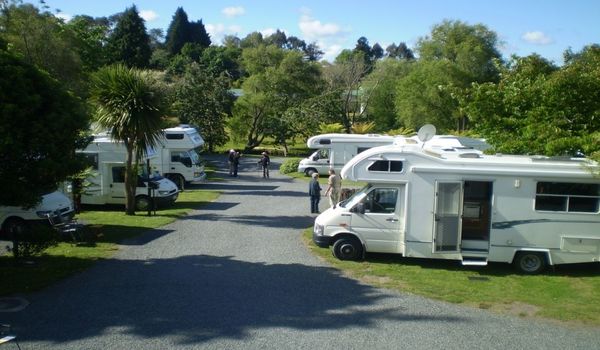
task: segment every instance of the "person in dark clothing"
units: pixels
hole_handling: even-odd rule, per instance
[[[233,148],[229,151],[228,158],[229,172],[229,176],[233,176],[234,168],[234,157],[236,152]]]
[[[263,178],[269,178],[269,169],[270,159],[268,155],[268,152],[264,151],[266,152],[262,152],[262,156],[260,160],[258,162],[262,168],[263,172]]]
[[[241,154],[238,150],[234,153],[233,160],[233,176],[236,177],[238,176],[238,171],[240,162]]]
[[[309,192],[311,209],[311,213],[319,213],[319,209],[318,209],[321,193],[321,189],[320,185],[318,181],[319,177],[318,173],[314,173],[311,180],[309,184]]]

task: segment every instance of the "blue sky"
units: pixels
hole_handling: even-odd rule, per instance
[[[220,44],[224,35],[233,34],[241,38],[254,31],[269,34],[278,29],[309,42],[317,42],[325,54],[325,58],[331,60],[343,49],[354,47],[358,38],[362,36],[366,37],[371,45],[378,43],[384,48],[393,43],[405,42],[413,49],[418,39],[429,34],[432,27],[445,19],[458,20],[471,24],[481,23],[496,32],[501,42],[500,51],[506,59],[513,54],[525,56],[535,52],[558,64],[562,64],[562,54],[569,47],[574,51],[579,51],[586,45],[600,42],[600,0],[506,0],[502,1],[474,0],[387,0],[319,0],[254,0],[227,1],[187,0],[172,1],[154,0],[121,1],[113,0],[87,1],[62,0],[45,0],[51,10],[60,9],[62,16],[67,19],[80,13],[96,17],[112,15],[135,3],[148,28],[167,28],[177,7],[183,7],[190,20],[202,20],[213,41]]]

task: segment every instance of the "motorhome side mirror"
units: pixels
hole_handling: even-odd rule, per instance
[[[155,189],[155,190],[159,188],[159,186],[158,182],[150,181],[148,182],[149,186],[151,189]]]
[[[352,211],[360,214],[364,214],[365,212],[365,204],[361,202],[362,203],[358,203],[352,210]]]
[[[312,157],[312,161],[317,161],[318,159],[318,155],[315,155]]]

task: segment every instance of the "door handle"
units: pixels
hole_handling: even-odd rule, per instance
[[[387,219],[386,220],[386,221],[391,222],[396,222],[400,220],[393,218],[389,218]]]

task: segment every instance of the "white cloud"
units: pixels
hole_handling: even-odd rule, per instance
[[[522,39],[529,43],[539,45],[547,45],[553,43],[553,39],[548,36],[544,33],[540,31],[533,31],[531,32],[526,32],[526,33],[522,35]]]
[[[61,12],[62,13],[57,13],[55,16],[58,18],[62,19],[65,23],[70,21],[73,17],[72,15],[63,13]]]
[[[311,17],[311,16],[307,14],[303,14],[300,19],[299,25],[300,29],[304,36],[310,39],[315,39],[330,36],[334,36],[338,35],[344,31],[340,26],[334,23],[324,23]]]
[[[243,7],[239,6],[235,7],[227,7],[222,10],[222,12],[226,17],[230,18],[238,16],[245,14],[245,10]]]
[[[307,43],[316,42],[319,47],[324,53],[323,59],[330,61],[333,61],[347,43],[347,35],[352,30],[348,27],[344,27],[335,23],[323,23],[313,17],[310,9],[306,8],[302,8],[299,23],[299,27],[301,31],[303,38]]]
[[[144,10],[140,11],[140,17],[141,17],[147,22],[151,22],[159,18],[159,16],[155,11],[151,10]]]
[[[276,31],[276,29],[272,28],[266,28],[260,31],[260,33],[264,36],[262,37],[267,37],[275,33]]]
[[[221,23],[215,24],[205,24],[205,28],[210,36],[213,43],[219,42],[227,35],[238,35],[242,31],[242,27],[238,25],[231,25],[227,26]]]

